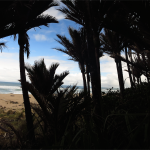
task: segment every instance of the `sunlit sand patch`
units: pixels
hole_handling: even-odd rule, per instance
[[[11,93],[9,94],[0,94],[0,109],[3,109],[6,113],[6,111],[16,109],[14,110],[22,111],[22,109],[24,109],[23,99],[23,95],[21,94],[15,94]],[[33,103],[38,104],[37,102],[32,95],[29,95],[30,99],[30,102]]]

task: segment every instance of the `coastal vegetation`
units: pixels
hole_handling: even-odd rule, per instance
[[[4,1],[0,2],[1,17],[3,21],[0,25],[0,38],[12,35],[16,38],[16,34],[18,34],[18,43],[20,48],[19,52],[20,62],[20,80],[22,88],[25,108],[22,112],[14,112],[12,111],[4,112],[0,109],[0,148],[29,148],[52,149],[121,149],[150,149],[150,96],[149,92],[150,86],[150,48],[150,39],[149,35],[150,31],[150,22],[146,16],[150,14],[150,1],[121,1],[117,0],[107,1],[96,1],[86,0],[82,1],[74,0],[62,0],[63,6],[57,10],[65,14],[66,18],[82,26],[80,29],[74,29],[70,27],[68,29],[72,42],[64,36],[58,35],[59,40],[55,39],[66,49],[53,48],[65,53],[71,57],[71,60],[78,62],[82,75],[84,89],[78,93],[76,85],[61,89],[63,84],[63,80],[69,73],[67,70],[59,75],[54,73],[60,64],[53,64],[47,69],[44,62],[44,59],[36,61],[33,66],[24,63],[24,52],[26,52],[28,58],[30,53],[29,46],[29,39],[27,32],[29,29],[43,25],[48,27],[48,23],[59,23],[54,17],[41,14],[46,10],[53,6],[58,6],[58,3],[52,0],[44,1],[33,0],[19,1],[11,1]],[[111,88],[104,97],[101,88],[101,80],[100,59],[105,53],[109,54],[115,60],[118,76],[118,80],[120,91],[112,92]],[[125,89],[122,66],[122,61],[127,63],[127,71],[129,75],[131,87]],[[34,96],[38,104],[30,104],[28,91]],[[28,73],[30,83],[26,82],[25,69]],[[141,82],[141,75],[146,76],[147,82]],[[6,46],[5,43],[0,43],[1,50]],[[125,59],[120,53],[125,51]],[[92,92],[90,96],[90,84],[91,83]]]

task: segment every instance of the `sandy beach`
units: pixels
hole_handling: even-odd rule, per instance
[[[18,111],[22,111],[20,110],[24,109],[23,96],[22,94],[14,94],[10,93],[12,94],[0,94],[0,109],[2,109],[6,112],[9,110]],[[38,104],[34,97],[31,95],[29,95],[30,99],[30,103],[33,103]]]

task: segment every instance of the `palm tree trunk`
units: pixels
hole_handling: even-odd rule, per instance
[[[131,63],[133,63],[132,54],[131,53],[131,49],[129,49],[130,55]],[[132,68],[132,73],[134,85],[135,85],[135,77],[133,71],[133,70]],[[131,67],[133,68],[133,66]]]
[[[83,82],[84,87],[84,91],[87,92],[87,88],[86,83],[85,73],[82,72]]]
[[[28,133],[29,131],[28,137],[31,142],[34,142],[35,140],[35,136],[33,127],[33,123],[30,104],[28,93],[28,91],[26,87],[26,79],[25,72],[24,57],[24,37],[25,33],[23,32],[21,33],[19,33],[18,44],[19,42],[20,49],[19,53],[20,69],[20,73],[21,83],[23,95],[24,102],[25,112],[27,125]]]
[[[137,52],[137,55],[140,62],[141,62],[141,58],[140,57],[139,52]],[[139,82],[141,85],[141,75],[139,78]]]
[[[147,72],[148,72],[147,66],[145,58],[144,53],[142,53],[142,58],[146,67],[146,74],[147,82],[149,83],[150,82],[148,76]]]
[[[116,65],[118,76],[119,83],[120,89],[121,98],[123,99],[124,95],[124,83],[122,69],[121,60],[119,60],[115,58]]]
[[[84,65],[81,65],[81,70],[83,81],[84,88],[84,92],[87,92],[87,87],[86,83],[85,72]]]
[[[133,89],[134,85],[132,79],[130,67],[128,62],[127,63],[128,70],[130,81],[131,86]],[[127,52],[127,47],[125,47],[125,53],[127,61],[128,61],[128,57]]]
[[[86,4],[88,12],[87,11],[88,15],[87,14],[88,18],[85,18],[85,26],[87,35],[88,51],[88,57],[90,65],[90,73],[91,77],[92,93],[92,97],[95,104],[95,113],[100,116],[102,116],[102,110],[100,94],[101,90],[100,92],[100,82],[99,78],[100,78],[97,68],[97,63],[95,55],[93,52],[95,51],[94,46],[93,40],[93,36],[92,36],[93,34],[91,30],[91,23],[89,15],[90,16],[89,2],[86,0]]]
[[[94,55],[92,59],[92,54],[93,56],[92,52],[93,53],[91,45],[92,39],[89,38],[88,40],[89,56],[90,58],[91,56],[90,62],[89,60],[90,64],[90,74],[91,78],[92,92],[92,96],[95,103],[96,108],[97,106],[96,113],[98,113],[100,116],[101,112],[100,97],[99,93],[100,91],[99,86],[100,88],[99,83],[100,83],[99,80],[99,75],[97,69],[97,65],[96,60]]]
[[[139,78],[137,78],[137,82],[139,86]]]
[[[137,51],[137,56],[139,61],[141,61],[139,53]]]
[[[121,60],[119,60],[119,68],[121,81],[121,86],[123,93],[124,91],[124,80],[123,76],[122,65]]]
[[[99,86],[100,92],[100,98],[102,98],[101,91],[101,79],[100,68],[99,55],[99,46],[100,48],[99,44],[100,46],[99,34],[96,34],[96,31],[93,31],[93,37],[95,49],[95,55],[97,64],[97,68],[99,77],[99,81],[100,85],[99,84],[100,88]]]
[[[87,77],[87,81],[88,93],[90,96],[90,81],[89,70],[88,65],[86,65],[86,69]]]
[[[140,84],[142,84],[141,75],[140,77]]]

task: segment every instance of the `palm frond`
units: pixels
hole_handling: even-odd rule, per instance
[[[100,36],[99,36],[101,43],[101,48],[104,52],[109,54],[114,53],[121,53],[119,52],[123,51],[123,49],[126,45],[127,47],[128,41],[127,39],[126,41],[126,38],[122,36],[117,34],[116,32],[106,29],[104,29],[104,33],[100,33]]]
[[[25,31],[26,31],[32,28],[41,26],[42,25],[48,26],[48,23],[58,23],[58,21],[53,17],[49,15],[46,15],[42,14],[43,12],[51,7],[56,6],[58,6],[58,3],[51,0],[49,1],[26,1],[21,2],[17,1],[13,2],[10,8],[11,8],[5,16],[4,20],[5,20],[3,25],[1,27],[0,25],[1,38],[4,37],[12,35],[17,34],[22,31],[22,24],[24,24],[24,27]],[[10,19],[6,19],[6,17],[8,18]],[[23,22],[26,21],[25,23]],[[12,17],[9,17],[10,16]]]
[[[51,48],[57,50],[66,54],[69,55],[69,53],[67,49],[55,48]]]
[[[45,63],[44,64],[44,59],[43,59],[39,61],[35,61],[34,65],[32,66],[28,64],[26,64],[25,69],[27,70],[29,78],[33,86],[37,89],[39,93],[46,97],[50,94],[52,95],[63,83],[62,81],[69,73],[70,72],[66,71],[62,73],[59,75],[55,74],[56,70],[59,65],[59,63],[52,64],[49,68],[50,69],[47,69]]]
[[[38,27],[42,25],[46,26],[47,27],[48,27],[48,23],[58,23],[58,22],[55,17],[49,16],[51,15],[45,15],[43,14],[36,17],[36,18],[31,21],[33,22],[28,22],[26,26],[27,31],[28,30],[34,27]]]
[[[44,59],[43,59],[39,61],[35,61],[33,66],[31,67],[30,65],[26,65],[25,67],[28,73],[29,78],[31,82],[37,90],[41,92],[42,94],[46,93],[46,91],[50,88],[46,89],[48,87],[44,87],[47,85],[44,85],[46,80],[48,79],[48,73],[46,69],[46,66],[44,62]]]
[[[30,20],[36,17],[37,16],[38,16],[44,12],[45,11],[52,7],[57,6],[59,6],[59,3],[52,1],[54,0],[51,0],[47,1],[35,1],[33,4],[31,9],[33,10],[31,11],[35,13],[31,13],[30,17],[29,15],[30,19],[29,17]]]
[[[0,47],[1,53],[3,48],[7,48],[6,44],[3,42],[1,44],[0,42]]]
[[[24,50],[25,53],[27,53],[27,58],[29,58],[30,51],[29,48],[30,47],[29,40],[30,39],[27,33],[25,34],[26,38]]]
[[[73,49],[74,47],[73,43],[68,39],[64,36],[62,36],[58,34],[56,35],[60,40],[55,39],[57,42],[64,46],[67,50],[68,51]]]
[[[66,6],[68,7],[66,8],[67,7],[62,7],[58,9],[56,10],[58,10],[67,15],[66,16],[65,18],[73,21],[79,24],[84,25],[84,21],[83,18],[84,10],[83,12],[85,5],[84,1],[80,1],[80,2],[76,0],[74,1],[69,0],[67,1],[60,1]]]
[[[29,91],[35,98],[39,104],[43,111],[46,117],[48,117],[49,116],[51,112],[50,113],[49,109],[53,109],[54,108],[49,108],[46,100],[43,95],[39,93],[35,87],[31,84],[27,82],[26,85]]]
[[[70,56],[70,59],[68,60],[73,60],[79,62],[77,63],[83,64],[85,63],[87,58],[84,58],[88,55],[87,54],[86,37],[84,36],[86,36],[84,32],[84,30],[85,29],[81,28],[78,30],[76,30],[71,27],[68,28],[69,32],[69,33],[71,37],[71,41],[64,36],[62,36],[58,34],[57,37],[61,40],[55,40],[63,46],[65,47],[65,49],[57,48],[53,48],[64,53]]]
[[[55,76],[54,80],[54,84],[53,85],[50,93],[52,94],[55,93],[58,88],[63,84],[62,80],[69,74],[69,71],[66,71],[62,73],[58,76]]]

